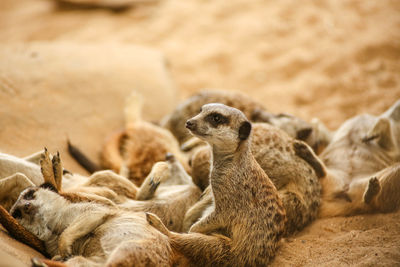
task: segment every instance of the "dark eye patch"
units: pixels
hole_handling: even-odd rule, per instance
[[[219,113],[215,112],[209,114],[205,117],[205,121],[206,121],[211,124],[211,126],[215,127],[215,128],[220,125],[227,124],[229,124],[230,121],[229,118]]]
[[[35,190],[33,189],[28,190],[25,194],[24,193],[23,199],[27,200],[31,200],[34,199],[35,195],[34,197]]]

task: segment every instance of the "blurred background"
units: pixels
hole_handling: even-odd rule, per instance
[[[391,105],[400,95],[400,2],[395,0],[367,1],[362,0],[278,1],[252,0],[209,1],[155,0],[1,0],[0,5],[0,44],[15,43],[49,42],[55,45],[66,42],[98,44],[106,42],[115,45],[141,45],[161,51],[165,57],[180,99],[204,88],[214,88],[243,91],[263,102],[270,111],[292,113],[306,119],[318,117],[333,130],[345,119],[360,112],[378,113]],[[95,55],[90,60],[96,61]]]
[[[186,97],[205,88],[244,92],[265,105],[273,113],[287,112],[307,120],[317,117],[333,131],[346,119],[360,113],[379,114],[400,98],[400,0],[279,0],[275,1],[257,0],[0,0],[0,151],[18,156],[25,156],[46,147],[53,153],[59,149],[65,167],[70,171],[87,174],[69,155],[66,148],[67,137],[93,159],[97,159],[105,138],[124,125],[123,111],[126,99],[133,90],[140,92],[145,100],[143,118],[157,122]],[[400,212],[390,214],[382,214],[318,220],[298,235],[285,241],[275,257],[274,266],[398,266],[400,261]],[[6,258],[17,259],[22,266],[28,266],[32,256],[39,256],[36,252],[11,238],[0,228],[0,251],[7,255],[0,262],[8,266],[18,266],[6,263]]]

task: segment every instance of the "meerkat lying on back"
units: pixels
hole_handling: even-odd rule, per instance
[[[374,116],[366,114],[357,116],[348,120],[336,131],[331,143],[320,156],[328,170],[326,178],[321,180],[323,190],[321,208],[321,217],[351,215],[362,213],[394,211],[400,207],[400,101],[398,101],[380,116]]]
[[[192,133],[210,144],[212,152],[211,190],[215,208],[207,217],[203,218],[191,227],[189,234],[180,234],[168,231],[155,215],[148,214],[148,221],[169,237],[171,245],[177,252],[182,254],[191,261],[191,265],[202,266],[266,266],[275,253],[276,247],[283,234],[286,218],[284,209],[275,187],[266,174],[255,160],[250,149],[251,142],[250,138],[251,124],[240,110],[220,104],[209,104],[203,106],[200,114],[187,121],[187,127]]]
[[[154,213],[160,217],[170,230],[177,231],[182,231],[183,218],[186,212],[193,204],[197,202],[201,193],[200,189],[193,183],[191,178],[186,172],[178,160],[171,154],[166,154],[166,161],[157,162],[153,167],[150,173],[140,187],[138,187],[126,178],[111,171],[100,171],[93,174],[89,177],[73,174],[65,170],[59,185],[57,189],[64,194],[72,194],[75,196],[79,195],[83,198],[109,205],[117,206],[123,209],[133,211],[146,211]],[[18,172],[6,177],[0,179],[0,204],[9,210],[20,194],[26,188],[32,186],[37,186],[43,183],[43,178],[39,166],[24,160],[5,154],[0,154],[0,166],[6,167],[6,171],[0,168],[0,174],[10,174],[12,170]],[[48,160],[50,155],[46,149],[43,153],[38,153],[34,155],[41,155]]]
[[[24,227],[44,242],[48,254],[52,257],[56,257],[66,261],[67,266],[171,266],[171,249],[167,238],[157,231],[146,222],[145,213],[136,213],[124,211],[108,206],[86,201],[77,200],[69,195],[59,194],[57,189],[60,185],[59,181],[62,179],[60,171],[61,167],[52,163],[60,162],[55,155],[52,162],[45,158],[41,165],[45,183],[38,187],[29,187],[23,191],[9,213]]]
[[[286,233],[290,234],[305,227],[306,225],[317,217],[320,199],[320,193],[321,187],[319,179],[325,175],[325,171],[322,163],[307,144],[299,140],[295,140],[283,131],[275,127],[265,123],[253,123],[251,150],[254,157],[275,185],[281,198],[286,211],[287,218]],[[191,160],[192,170],[192,175],[194,182],[204,189],[208,185],[209,177],[211,151],[210,147],[206,146],[194,152]],[[201,201],[191,208],[185,216],[184,229],[188,229],[212,204],[206,196],[203,196]],[[204,194],[210,194],[210,192]]]
[[[189,141],[192,137],[185,128],[185,122],[192,117],[196,115],[202,106],[209,103],[221,103],[241,110],[250,121],[255,122],[265,122],[278,127],[286,132],[292,137],[304,141],[308,144],[319,154],[329,142],[331,135],[330,131],[319,121],[315,119],[310,123],[288,114],[274,114],[267,111],[262,104],[241,93],[225,91],[216,91],[203,91],[194,95],[183,102],[169,115],[160,124],[172,132],[184,149],[190,149],[192,145],[193,141]]]

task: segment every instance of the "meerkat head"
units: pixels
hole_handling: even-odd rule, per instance
[[[56,190],[52,185],[46,183],[39,187],[29,187],[20,193],[20,196],[10,210],[10,214],[23,226],[29,231],[35,235],[40,239],[45,241],[50,238],[53,234],[47,226],[46,220],[47,214],[55,213],[57,209],[62,207],[56,207],[62,197],[58,194]]]
[[[207,104],[202,106],[200,113],[186,122],[186,128],[188,128],[192,134],[207,142],[211,145],[226,150],[236,150],[239,143],[249,138],[251,130],[251,124],[243,113],[239,110],[222,104],[213,103],[211,104]]]

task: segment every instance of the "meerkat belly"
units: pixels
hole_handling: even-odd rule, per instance
[[[150,227],[145,218],[145,213],[132,213],[130,214],[123,214],[114,218],[110,220],[106,223],[100,226],[96,231],[99,236],[99,240],[102,250],[104,251],[105,255],[109,255],[115,248],[125,241],[136,241],[150,239],[154,239],[156,235],[160,235],[154,228]]]

